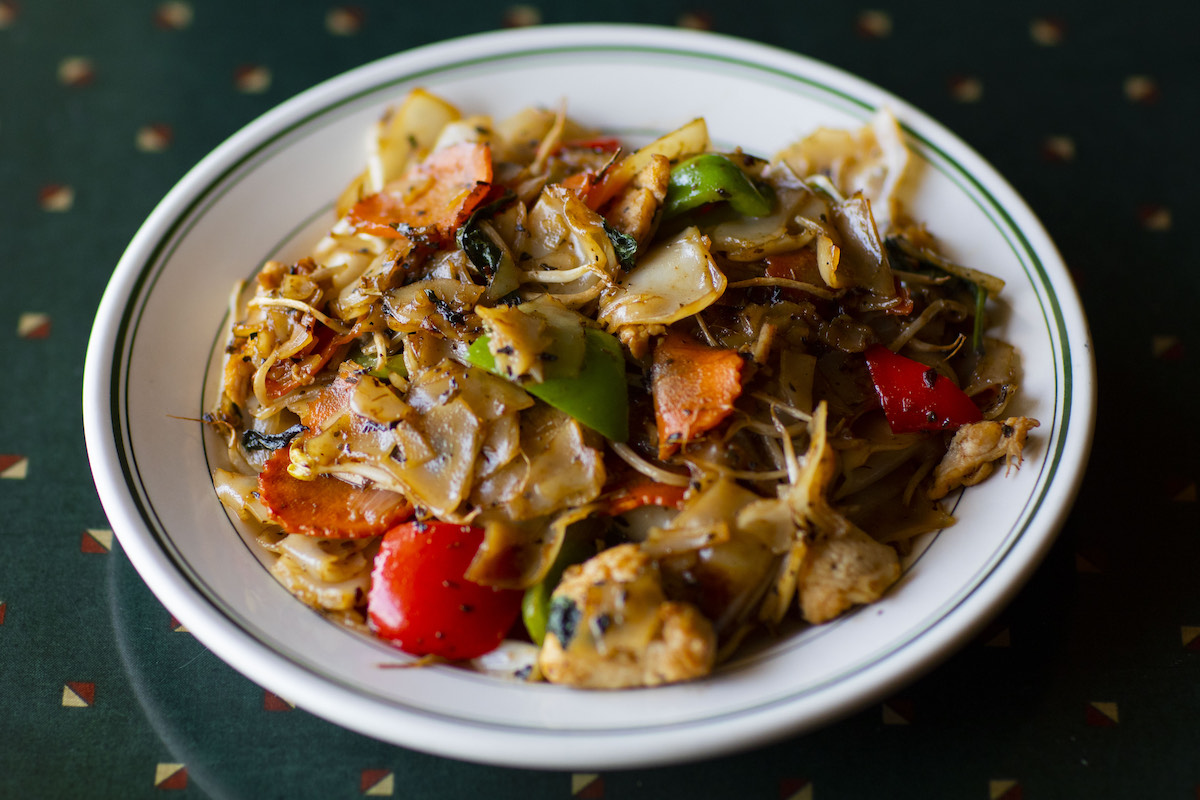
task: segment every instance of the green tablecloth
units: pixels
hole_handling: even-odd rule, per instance
[[[732,4],[610,2],[585,11],[561,0],[533,4],[356,2],[0,0],[0,332],[6,381],[0,411],[0,797],[274,797],[903,798],[1178,798],[1200,796],[1200,532],[1197,501],[1199,427],[1188,410],[1198,390],[1200,253],[1185,232],[1199,211],[1196,127],[1200,120],[1199,4],[1153,0],[1110,12],[1083,0],[983,4],[881,0],[870,7],[749,0]],[[99,297],[125,245],[158,200],[207,151],[262,112],[324,78],[407,47],[508,25],[615,20],[701,27],[782,46],[850,70],[896,93],[946,124],[1006,175],[1044,221],[1075,274],[1093,328],[1101,389],[1096,442],[1086,483],[1059,540],[1031,582],[987,632],[940,667],[880,704],[815,732],[705,764],[597,774],[515,771],[456,762],[379,743],[317,719],[240,677],[181,628],[136,575],[112,534],[94,490],[83,445],[80,404],[84,349]]]

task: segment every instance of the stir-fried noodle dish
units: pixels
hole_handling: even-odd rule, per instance
[[[219,399],[204,419],[227,442],[229,466],[213,473],[218,497],[250,526],[274,577],[299,599],[331,618],[415,656],[404,665],[453,662],[495,674],[589,688],[648,686],[702,678],[748,642],[799,624],[821,624],[886,594],[916,537],[955,524],[942,502],[948,494],[1020,465],[1025,438],[1039,422],[1005,412],[1019,391],[1019,355],[989,328],[987,312],[1004,281],[941,255],[933,230],[907,217],[901,201],[911,158],[896,120],[884,110],[856,131],[820,128],[769,158],[714,145],[699,118],[640,148],[577,123],[563,110],[531,108],[503,120],[466,115],[441,98],[416,89],[374,126],[363,171],[336,201],[336,222],[305,259],[269,262],[232,294]]]

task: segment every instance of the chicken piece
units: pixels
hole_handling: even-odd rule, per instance
[[[654,155],[644,168],[636,174],[630,184],[617,195],[606,217],[607,221],[617,230],[632,237],[637,242],[639,253],[649,242],[657,226],[658,211],[666,197],[670,173],[670,164],[667,158],[661,155]]]
[[[497,369],[500,373],[513,380],[526,375],[539,382],[544,379],[543,366],[540,356],[553,344],[553,339],[546,319],[540,315],[526,313],[519,309],[507,306],[492,308],[478,307],[476,311],[487,326],[490,332],[489,347]]]
[[[568,568],[552,597],[547,633],[539,659],[540,670],[548,681],[583,688],[610,689],[658,685],[701,678],[711,672],[716,656],[716,637],[711,624],[693,605],[666,600],[657,563],[632,543],[610,548],[582,564]]]
[[[945,455],[934,471],[934,486],[928,491],[931,499],[940,499],[959,486],[973,486],[987,478],[994,469],[994,462],[1004,456],[1007,469],[1019,467],[1023,459],[1022,452],[1029,431],[1039,426],[1038,420],[1024,417],[1010,417],[1003,421],[987,420],[962,426],[955,434]]]
[[[836,617],[854,605],[871,603],[879,599],[887,588],[900,577],[900,568],[896,551],[890,546],[877,542],[860,529],[850,526],[839,535],[820,538],[808,546],[798,580],[800,608],[805,619],[812,624],[820,624]]]
[[[827,442],[826,431],[827,406],[822,401],[816,410],[810,423],[810,445],[804,461],[786,496],[798,524],[811,534],[812,540],[807,544],[796,577],[796,591],[803,616],[810,623],[819,624],[834,618],[854,605],[875,602],[900,576],[899,557],[894,549],[873,539],[830,505],[826,496],[837,469],[837,459]]]
[[[650,354],[655,337],[661,336],[666,330],[666,326],[659,324],[643,325],[635,324],[620,327],[616,332],[617,337],[635,359],[641,359]]]

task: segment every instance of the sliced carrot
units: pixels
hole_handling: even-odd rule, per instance
[[[593,192],[598,185],[597,175],[590,171],[583,171],[572,175],[562,181],[561,185],[577,194],[584,203],[594,210],[590,199]]]
[[[463,142],[437,150],[399,179],[390,183],[379,192],[363,199],[352,207],[348,218],[358,231],[386,238],[407,238],[407,230],[417,230],[423,235],[443,240],[450,238],[488,194],[493,176],[493,168],[490,149],[487,145],[473,142]]]
[[[782,253],[770,255],[764,258],[766,264],[765,275],[772,277],[783,278],[812,284],[818,286],[825,285],[819,269],[815,251],[809,247]]]
[[[672,329],[656,343],[653,356],[652,375],[652,389],[659,440],[659,457],[665,459],[686,443],[692,441],[717,426],[732,413],[735,401],[742,392],[741,377],[743,362],[737,351],[710,347]]]
[[[594,210],[598,210],[614,197],[633,180],[634,175],[625,170],[610,168],[589,190],[586,200],[587,205]]]
[[[597,210],[612,194],[606,194],[602,199],[600,193],[604,177],[608,170],[607,167],[598,173],[590,169],[585,169],[569,176],[561,181],[561,185],[575,192],[584,203],[593,210]],[[555,155],[567,148],[588,149],[598,153],[618,153],[621,148],[621,140],[614,138],[599,138],[595,139],[579,140],[561,143],[554,151]]]
[[[811,247],[772,255],[765,257],[765,276],[801,282],[822,288],[826,284],[820,272],[815,251]],[[812,301],[814,296],[797,288],[781,287],[779,291],[782,298],[792,302]]]
[[[260,499],[272,518],[284,531],[324,538],[360,538],[381,535],[394,526],[410,518],[414,509],[404,496],[390,491],[357,487],[333,477],[323,475],[311,480],[300,480],[289,474],[290,455],[288,447],[281,447],[269,458],[258,478]]]
[[[339,360],[349,348],[349,342],[335,335],[334,331],[317,321],[313,330],[313,342],[301,353],[296,356],[276,363],[268,372],[266,383],[268,399],[275,400],[300,387],[310,384],[318,373],[330,362]]]
[[[647,480],[622,487],[606,497],[605,510],[609,515],[614,516],[645,506],[650,505],[681,509],[687,488],[679,486]]]
[[[335,424],[340,425],[343,433],[353,436],[378,435],[388,438],[382,433],[386,427],[369,418],[351,410],[351,402],[356,389],[363,378],[365,369],[348,360],[340,365],[337,377],[312,396],[300,412],[300,423],[312,436],[327,430]]]
[[[347,409],[357,383],[357,378],[352,377],[350,372],[339,371],[338,377],[319,392],[309,403],[301,419],[301,423],[311,431],[316,432],[323,430]]]

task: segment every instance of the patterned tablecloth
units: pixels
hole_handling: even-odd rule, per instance
[[[0,0],[0,332],[6,389],[0,404],[0,797],[212,797],[813,798],[1179,798],[1200,796],[1200,542],[1197,423],[1189,409],[1199,390],[1200,249],[1186,241],[1188,225],[1200,214],[1196,133],[1200,118],[1199,3],[1149,0],[1112,13],[1086,0],[973,4],[931,0],[871,0],[870,4],[633,2],[616,0],[585,10],[562,0],[507,6],[471,0],[453,3],[214,0]],[[575,21],[627,21],[706,28],[785,47],[863,75],[938,118],[995,164],[1040,215],[1073,270],[1093,327],[1101,390],[1096,442],[1086,483],[1058,542],[1024,591],[978,640],[884,702],[815,732],[703,764],[597,774],[518,771],[461,763],[378,743],[315,718],[241,677],[198,643],[149,592],[120,549],[97,499],[83,445],[80,405],[84,350],[98,299],[122,250],[155,203],[202,155],[255,116],[324,78],[413,45],[498,27]]]

